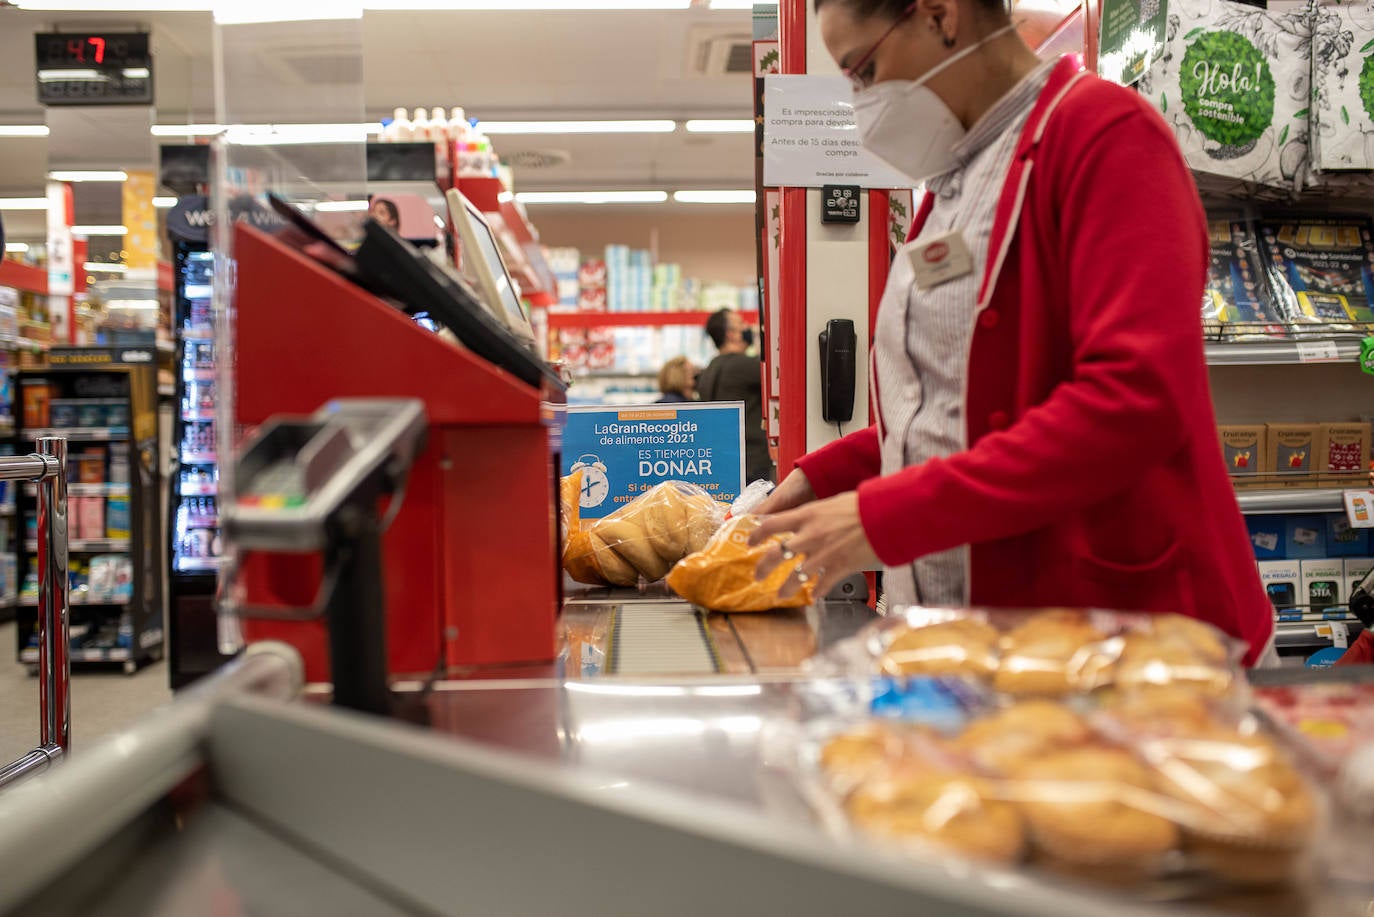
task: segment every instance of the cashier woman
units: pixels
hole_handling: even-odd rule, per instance
[[[897,253],[877,319],[869,378],[877,401],[876,423],[804,457],[765,504],[756,540],[791,532],[762,562],[764,572],[794,553],[807,556],[795,578],[814,581],[819,595],[855,571],[883,568],[887,605],[1065,606],[1180,612],[1209,622],[1249,644],[1246,664],[1272,660],[1272,618],[1217,440],[1199,323],[1208,249],[1204,215],[1192,180],[1167,125],[1140,95],[1082,72],[1077,57],[1042,61],[1022,42],[1000,0],[814,0],[824,44],[852,83],[858,133],[867,149],[927,189],[908,244]]]

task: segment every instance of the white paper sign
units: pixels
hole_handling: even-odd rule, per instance
[[[1374,490],[1352,490],[1344,492],[1344,501],[1349,523],[1352,528],[1374,528]]]
[[[912,187],[911,181],[864,150],[859,140],[851,99],[852,88],[848,79],[842,76],[774,75],[765,78],[764,131],[764,185],[771,187],[820,187],[827,184],[846,184],[879,189]]]

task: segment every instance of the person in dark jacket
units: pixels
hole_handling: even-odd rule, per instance
[[[738,313],[733,310],[723,309],[712,314],[706,323],[706,330],[719,352],[697,379],[697,391],[702,401],[742,401],[744,405],[744,426],[746,482],[758,480],[774,480],[775,470],[769,453],[763,420],[762,395],[762,367],[759,359],[746,353],[754,341],[753,328],[747,328]]]
[[[659,372],[657,379],[658,387],[662,395],[655,403],[685,403],[695,401],[697,370],[686,356],[678,356],[666,362]]]

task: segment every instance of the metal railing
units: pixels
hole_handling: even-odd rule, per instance
[[[36,749],[0,769],[0,788],[44,770],[70,752],[70,686],[68,557],[67,444],[66,437],[38,437],[36,453],[26,456],[0,457],[0,480],[34,482],[38,485],[37,528],[38,620],[40,715],[40,743]]]

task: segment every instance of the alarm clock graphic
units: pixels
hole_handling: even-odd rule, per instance
[[[605,465],[595,454],[582,454],[570,468],[570,472],[583,471],[583,475],[579,497],[579,505],[585,509],[600,506],[609,495],[609,483]]]

